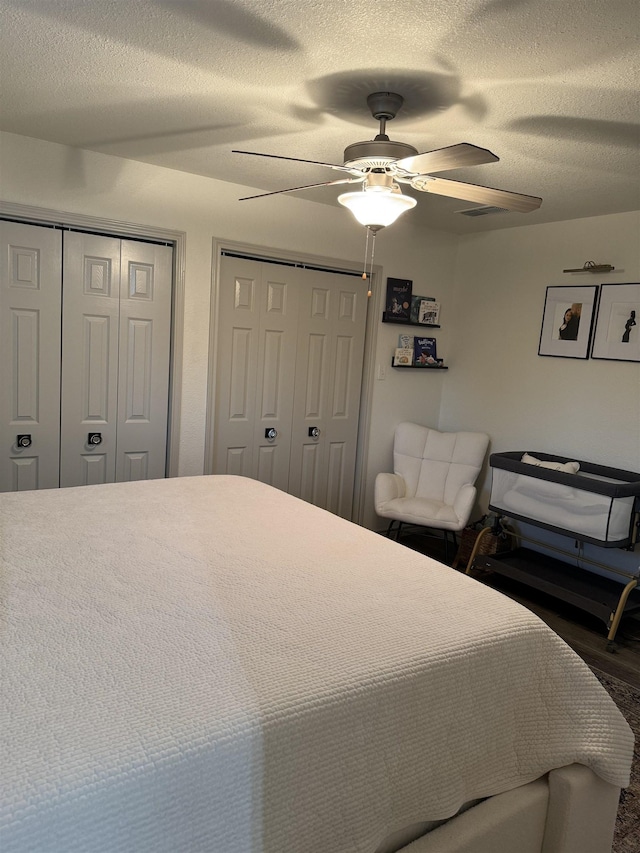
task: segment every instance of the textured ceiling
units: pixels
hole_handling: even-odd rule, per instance
[[[340,164],[345,146],[374,137],[378,128],[365,103],[372,91],[396,91],[405,97],[405,107],[386,129],[391,139],[409,143],[422,152],[465,141],[492,150],[501,160],[496,163],[445,172],[445,177],[543,197],[542,209],[529,214],[505,213],[471,219],[455,213],[474,204],[417,192],[418,206],[408,215],[426,225],[459,233],[640,209],[639,59],[640,5],[636,0],[397,0],[386,4],[356,0],[27,0],[0,0],[0,129],[12,132],[204,175],[267,191],[334,179],[336,173],[322,167],[232,154],[234,148]],[[340,188],[324,187],[297,195],[334,204]],[[261,205],[268,216],[271,198],[237,203]]]

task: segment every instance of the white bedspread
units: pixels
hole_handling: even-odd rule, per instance
[[[2,681],[0,850],[4,853],[161,853],[372,853],[388,832],[417,821],[448,817],[464,802],[529,782],[555,767],[578,761],[614,785],[627,785],[632,751],[632,731],[586,665],[534,615],[469,577],[280,492],[246,479],[218,475],[0,496],[0,594],[2,605]]]

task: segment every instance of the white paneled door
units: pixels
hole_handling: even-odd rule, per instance
[[[367,303],[367,291],[361,279],[348,275],[228,256],[221,257],[214,448],[214,473],[231,473],[259,479],[347,518],[351,517]]]
[[[0,490],[7,491],[165,477],[168,415],[172,262],[172,247],[119,238],[2,222],[3,260],[0,307],[2,402],[0,425],[4,454]],[[19,436],[29,435],[30,444],[20,448]]]
[[[288,492],[346,518],[350,518],[352,510],[367,303],[367,285],[358,277],[322,271],[303,269],[301,277],[291,453]]]
[[[115,481],[120,287],[120,239],[73,232],[65,235],[64,248],[64,280],[63,327],[60,474],[60,486],[90,485]]]
[[[0,245],[2,254],[0,272],[0,437],[2,452],[0,466],[0,491],[14,491],[58,487],[59,477],[61,309],[61,277],[62,233],[54,229],[0,220]]]
[[[121,268],[117,439],[116,482],[163,478],[166,471],[170,362],[172,273],[173,251],[171,247],[123,239],[121,246]]]

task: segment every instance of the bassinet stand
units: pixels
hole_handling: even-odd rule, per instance
[[[603,547],[616,547],[632,551],[636,544],[638,529],[638,496],[640,492],[640,474],[580,462],[581,469],[586,475],[599,478],[595,482],[567,474],[532,467],[520,461],[522,453],[491,454],[490,461],[491,468],[508,472],[511,478],[522,476],[558,483],[560,487],[584,489],[606,497],[612,504],[617,500],[626,499],[629,509],[628,536],[615,542],[599,541],[578,531],[560,528],[535,518],[509,511],[505,506],[504,494],[495,493],[493,482],[490,508],[497,512],[494,526],[483,529],[477,538],[465,572],[470,575],[473,569],[486,569],[508,577],[550,594],[602,619],[607,627],[607,650],[615,651],[615,637],[623,615],[640,611],[640,589],[636,592],[640,579],[640,565],[630,572],[587,557],[583,551],[585,542]],[[553,531],[575,540],[576,550],[572,552],[549,544],[506,527],[507,519],[514,519]],[[485,537],[502,535],[506,530],[517,543],[516,548],[498,553],[487,554]],[[591,566],[619,576],[626,581],[622,588],[619,582],[589,571],[579,571],[584,566]],[[535,550],[522,547],[522,543],[532,544],[567,558],[563,561]],[[552,461],[561,461],[559,457],[536,453],[537,458]]]

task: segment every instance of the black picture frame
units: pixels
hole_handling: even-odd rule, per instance
[[[546,290],[538,352],[538,356],[546,356],[583,359],[588,359],[592,337],[598,289],[598,285],[577,285],[575,286],[548,286]]]
[[[640,362],[640,283],[624,283],[620,284],[602,284],[600,290],[594,336],[590,358],[597,359],[619,361]]]

